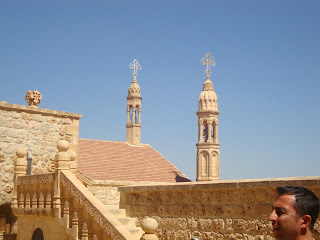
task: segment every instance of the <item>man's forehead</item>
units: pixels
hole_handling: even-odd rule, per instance
[[[278,196],[275,201],[274,203],[274,207],[280,207],[291,208],[295,209],[295,205],[296,199],[294,195],[288,194],[285,194]]]

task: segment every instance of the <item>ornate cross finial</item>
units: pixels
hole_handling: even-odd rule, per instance
[[[206,66],[206,71],[205,71],[207,75],[208,76],[209,76],[211,72],[210,69],[210,64],[212,67],[215,66],[215,61],[214,59],[209,52],[204,56],[206,57],[201,59],[203,66],[207,65]]]
[[[132,63],[129,65],[130,69],[134,70],[133,77],[134,75],[134,79],[136,79],[137,75],[138,77],[137,71],[142,69],[141,65],[139,63],[135,58]]]

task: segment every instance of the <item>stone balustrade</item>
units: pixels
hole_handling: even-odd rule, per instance
[[[53,207],[52,203],[53,196],[54,182],[55,178],[53,173],[46,174],[35,175],[25,176],[19,176],[17,179],[17,201],[18,203],[16,207],[13,207],[13,211],[16,216],[27,215],[42,215],[53,216]]]
[[[155,232],[160,239],[187,239],[196,238],[206,240],[213,240],[218,239],[222,240],[237,239],[265,239],[269,240],[273,239],[272,234],[272,229],[268,217],[272,210],[272,205],[276,195],[275,189],[277,186],[290,185],[299,185],[304,186],[311,190],[320,198],[320,177],[306,177],[304,178],[266,179],[256,180],[230,181],[195,183],[187,183],[147,186],[135,186],[119,187],[120,195],[120,207],[126,209],[128,216],[133,217],[140,221],[145,217],[152,217],[159,223],[159,229]],[[314,233],[315,239],[320,239],[320,221],[318,220],[315,226]]]
[[[69,143],[61,139],[58,144],[58,152],[55,158],[55,172],[51,173],[34,175],[23,175],[18,170],[15,174],[16,176],[14,194],[16,201],[12,208],[15,215],[19,217],[19,225],[17,234],[21,240],[27,239],[31,239],[32,229],[37,227],[42,228],[45,236],[57,236],[57,238],[66,239],[68,235],[75,239],[83,239],[81,240],[95,239],[138,240],[141,235],[134,235],[125,227],[119,221],[81,182],[70,169],[70,162],[72,159],[68,151]],[[25,152],[20,149],[17,153],[21,161],[16,161],[16,163],[24,163]],[[21,169],[17,165],[15,169]],[[46,227],[49,223],[50,227]]]

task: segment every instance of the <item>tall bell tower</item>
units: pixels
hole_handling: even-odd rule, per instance
[[[133,74],[134,78],[130,86],[128,91],[127,102],[127,117],[126,130],[127,128],[126,135],[126,142],[132,145],[139,145],[140,143],[141,131],[141,104],[142,98],[140,95],[140,87],[137,81],[137,75],[138,77],[137,71],[143,69],[135,58],[134,60],[129,66],[134,72]]]
[[[216,181],[220,180],[220,155],[219,150],[220,144],[218,141],[218,118],[219,114],[218,107],[217,95],[214,91],[213,84],[210,79],[210,66],[215,66],[215,61],[211,54],[207,53],[204,58],[201,59],[203,65],[206,66],[206,80],[203,84],[203,90],[200,94],[199,99],[199,105],[197,113],[198,119],[198,143],[196,144],[197,148],[197,181]]]

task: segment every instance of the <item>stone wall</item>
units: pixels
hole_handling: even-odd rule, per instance
[[[33,234],[36,229],[39,228],[42,230],[44,239],[49,240],[54,240],[59,239],[70,240],[74,239],[69,235],[68,235],[64,226],[60,224],[57,218],[47,217],[40,217],[20,216],[19,219],[19,226],[17,234],[17,240],[28,240],[32,239]]]
[[[126,209],[128,216],[137,218],[139,220],[146,216],[151,217],[158,221],[159,227],[157,234],[160,239],[188,239],[195,237],[205,240],[230,240],[237,239],[260,240],[269,240],[273,239],[271,225],[268,219],[276,194],[275,188],[278,186],[289,185],[302,185],[315,192],[315,194],[320,198],[320,177],[310,177],[306,178],[274,179],[254,180],[232,181],[223,181],[216,183],[187,183],[166,185],[146,186],[118,187],[121,194],[120,207]],[[320,223],[318,219],[314,231],[314,235],[315,239],[320,239]]]
[[[13,189],[13,175],[14,161],[16,158],[16,151],[17,147],[22,146],[30,150],[32,157],[31,174],[47,173],[54,170],[54,160],[57,149],[57,142],[62,139],[66,140],[70,142],[70,149],[77,153],[78,149],[79,124],[80,114],[69,113],[65,112],[44,109],[19,105],[9,104],[5,102],[0,102],[0,176],[1,174],[0,205],[11,201],[11,193]]]
[[[92,180],[87,177],[80,172],[78,171],[76,175],[76,176],[88,189],[93,195],[105,205],[115,205],[119,206],[120,200],[120,193],[118,189],[118,187],[126,186],[139,185],[148,184],[159,185],[159,184],[163,185],[163,182],[159,183],[160,182],[155,182],[137,181],[133,181],[111,180]]]

